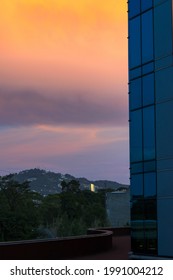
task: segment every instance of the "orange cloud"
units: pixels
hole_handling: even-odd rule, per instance
[[[92,94],[97,91],[101,97],[106,94],[110,99],[110,92],[116,94],[121,94],[127,91],[126,85],[127,77],[127,65],[126,14],[126,1],[122,0],[117,1],[111,0],[106,1],[90,0],[75,0],[77,1],[65,0],[61,1],[53,0],[46,1],[40,0],[19,0],[7,1],[3,0],[0,4],[0,35],[1,39],[0,66],[0,83],[18,87],[23,87],[47,89],[50,95],[50,90],[60,88],[77,89],[75,88],[91,89]]]
[[[65,0],[61,1],[53,0],[46,1],[40,0],[19,0],[7,1],[3,0],[0,4],[0,36],[1,40],[0,53],[0,83],[6,83],[18,86],[22,85],[52,87],[67,85],[67,79],[69,87],[80,84],[85,88],[89,83],[93,87],[100,84],[101,88],[110,86],[112,87],[118,84],[122,86],[125,77],[127,81],[127,28],[126,1],[122,0],[115,1],[115,0],[102,1],[94,0]]]
[[[31,59],[48,57],[55,59],[60,56],[65,56],[70,54],[75,57],[79,56],[84,47],[87,56],[87,53],[96,55],[101,52],[112,55],[115,53],[115,44],[116,38],[122,34],[122,30],[126,25],[126,9],[124,0],[119,1],[109,0],[110,1],[84,0],[73,1],[67,0],[59,1],[51,0],[47,1],[35,0],[14,0],[12,1],[3,1],[0,5],[0,26],[1,36],[4,46],[4,50],[10,55],[8,50],[12,51],[11,55],[16,55]]]

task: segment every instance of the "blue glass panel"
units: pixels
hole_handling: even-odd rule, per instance
[[[149,10],[149,11],[143,14],[142,17],[142,62],[144,63],[149,61],[153,59],[153,39],[154,41],[153,34],[153,14],[152,10]]]
[[[144,253],[145,240],[144,239],[144,228],[143,221],[131,221],[131,248],[133,252],[138,254],[139,253]]]
[[[143,174],[135,174],[137,175],[132,175],[131,178],[131,190],[132,200],[134,197],[138,197],[143,195]]]
[[[144,172],[146,172],[155,171],[156,169],[156,162],[154,161],[148,161],[144,162]]]
[[[130,70],[129,75],[130,80],[141,76],[141,67],[137,67],[139,68],[136,68],[132,70]]]
[[[143,227],[142,224],[143,224],[144,216],[144,203],[143,199],[132,199],[131,204],[131,219],[133,223],[130,225],[134,228],[139,227],[137,226],[142,227]],[[135,223],[136,221],[137,223],[137,224]]]
[[[141,78],[139,79],[137,79],[130,82],[130,110],[132,110],[138,108],[142,106],[142,102],[141,89]]]
[[[153,1],[151,0],[141,0],[141,7],[142,11],[144,11],[152,7],[153,5]]]
[[[155,7],[154,11],[155,11],[154,17],[155,33],[155,54],[156,58],[163,57],[161,56],[166,56],[172,53],[172,1],[167,1],[162,4]]]
[[[154,110],[154,106],[149,106],[151,107],[144,108],[143,111],[143,134],[144,156],[144,160],[148,160],[156,158],[155,157],[155,119]]]
[[[129,0],[128,7],[129,13],[129,17],[132,17],[140,13],[140,0]]]
[[[150,199],[145,199],[144,203],[145,213],[144,227],[145,231],[145,252],[148,254],[153,254],[157,252],[157,221],[156,223],[157,215],[157,205],[156,199],[151,199],[151,197],[147,197]]]
[[[170,197],[163,197],[162,199],[158,199],[157,203],[158,215],[157,213],[158,219],[158,233],[159,231],[158,240],[158,245],[159,255],[170,257],[172,257],[173,255],[173,244],[172,240],[173,232],[173,220],[172,216],[173,210],[173,198],[169,196]]]
[[[172,166],[168,167],[170,169],[166,170],[167,165],[166,167],[165,165],[165,170],[161,172],[158,172],[157,179],[158,177],[157,191],[157,195],[159,198],[164,197],[173,197],[173,186],[172,181],[173,183],[173,177]]]
[[[133,252],[143,252],[145,244],[144,237],[144,204],[142,199],[133,199],[131,203],[131,245]]]
[[[146,220],[144,224],[145,228],[145,242],[146,246],[145,251],[146,254],[152,254],[150,255],[157,254],[157,222],[152,220],[153,221],[149,220],[147,222]]]
[[[142,163],[137,163],[131,164],[131,174],[138,173],[142,173],[143,171],[143,163],[141,162]]]
[[[161,159],[157,161],[157,170],[159,171],[168,170],[172,170],[173,164],[173,158],[168,158],[166,159]],[[172,174],[173,176],[173,171]],[[173,187],[172,190],[173,192]]]
[[[154,103],[154,74],[150,74],[150,75],[145,76],[144,75],[142,84],[143,92],[143,106],[149,105]]]
[[[150,63],[145,64],[142,68],[142,72],[143,74],[147,74],[153,71],[154,71],[154,63],[152,62]]]
[[[131,162],[135,162],[142,161],[142,112],[141,110],[137,110],[130,113],[130,156]]]
[[[154,0],[154,5],[157,5],[162,3],[165,2],[165,0]],[[166,0],[166,1],[168,1]]]
[[[145,173],[144,176],[144,197],[151,198],[155,198],[156,194],[156,174],[153,172],[149,173]]]
[[[156,108],[156,116],[157,120],[156,124],[157,150],[157,157],[160,158],[169,158],[173,157],[173,99],[168,102],[164,102],[157,105]]]
[[[168,100],[173,98],[173,67],[170,67],[156,72],[155,76],[156,80],[156,98],[157,102],[164,101]]]
[[[171,66],[173,63],[173,59],[172,55],[156,60],[155,63],[155,68],[156,70],[160,68],[160,69],[163,68]]]
[[[140,18],[139,16],[129,21],[129,64],[130,68],[136,67],[140,65],[141,63],[141,35],[140,22]]]

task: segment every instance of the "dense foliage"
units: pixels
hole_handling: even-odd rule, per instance
[[[21,184],[13,180],[10,176],[0,178],[0,241],[4,241],[19,240],[40,238],[69,236],[74,235],[86,234],[87,227],[102,227],[107,225],[107,219],[105,207],[105,193],[103,192],[94,193],[90,191],[81,191],[80,186],[78,181],[73,180],[68,183],[64,181],[62,183],[62,192],[58,194],[50,195],[44,197],[36,192],[31,192],[27,182]]]

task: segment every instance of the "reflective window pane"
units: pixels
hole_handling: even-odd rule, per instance
[[[173,220],[172,216],[173,210],[173,198],[171,197],[163,197],[162,199],[158,199],[157,203],[158,211],[158,233],[159,231],[158,240],[158,248],[160,255],[167,256],[172,258],[173,246],[172,238],[173,236]]]
[[[144,11],[152,7],[153,3],[153,0],[141,0],[141,7],[142,11]]]
[[[145,173],[144,176],[144,197],[151,198],[155,197],[153,198],[155,198],[156,194],[156,174],[153,172],[149,173]]]
[[[135,111],[130,113],[130,154],[131,162],[142,161],[142,112],[141,110],[137,110]]]
[[[149,172],[157,170],[156,169],[156,163],[153,159],[152,161],[145,161],[144,164],[144,172]]]
[[[155,29],[155,54],[156,58],[157,58],[168,55],[172,53],[172,4],[171,2],[173,1],[167,1],[162,4],[158,6],[155,7],[154,21]]]
[[[145,244],[144,233],[144,228],[143,221],[132,221],[131,224],[131,247],[133,252],[138,253],[143,253],[144,251]]]
[[[144,206],[145,218],[144,223],[145,241],[145,252],[149,254],[156,254],[157,252],[157,212],[157,204],[156,199],[145,199],[144,202]]]
[[[144,222],[145,238],[145,253],[152,254],[156,254],[157,250],[157,225],[156,220],[154,220],[148,219],[150,220],[145,220]]]
[[[129,71],[129,77],[130,79],[134,79],[140,77],[141,75],[141,67],[137,67],[139,68],[136,68],[132,70]]]
[[[161,172],[158,172],[157,179],[158,177],[157,186],[157,193],[158,197],[173,197],[173,183],[172,185],[173,179],[173,174],[172,169],[171,171],[173,165],[169,166],[167,171],[166,168],[168,166],[165,166],[165,170]]]
[[[155,63],[152,62],[148,63],[144,65],[143,65],[142,69],[142,73],[145,74],[147,74],[153,71],[154,71],[154,64]]]
[[[144,204],[143,200],[139,199],[133,199],[131,203],[131,220],[134,221],[143,221],[144,219]]]
[[[157,5],[160,4],[166,1],[165,0],[154,0],[154,5]],[[145,0],[144,0],[145,1]],[[166,0],[167,1],[167,0]],[[169,1],[169,0],[168,1]]]
[[[157,119],[156,126],[157,148],[157,154],[158,158],[169,158],[173,157],[173,100],[168,101],[170,102],[166,102],[158,104],[156,108],[156,115]]]
[[[128,6],[129,8],[128,7],[129,11],[129,17],[132,17],[140,13],[140,0],[129,0]]]
[[[142,15],[142,62],[145,63],[153,59],[153,14],[152,10],[150,10]]]
[[[149,74],[151,75],[144,76],[142,81],[143,93],[143,104],[144,106],[149,105],[154,103],[154,74]]]
[[[130,20],[129,25],[129,64],[130,68],[136,67],[140,65],[141,63],[141,40],[140,17],[137,17],[132,20]]]
[[[143,197],[143,174],[135,174],[137,175],[132,175],[131,178],[131,189],[132,199],[141,197],[142,195]]]
[[[163,101],[165,101],[173,98],[173,92],[172,88],[173,78],[173,67],[169,67],[167,68],[156,72],[155,76],[156,82],[156,99],[158,102]]]
[[[164,57],[155,61],[155,70],[156,70],[167,67],[172,66],[172,55],[171,55]]]
[[[131,174],[139,173],[143,172],[143,163],[141,162],[139,163],[135,163],[131,164]]]
[[[146,199],[144,200],[145,216],[145,220],[151,220],[155,221],[157,218],[157,203],[156,199]]]
[[[132,200],[131,207],[131,241],[132,251],[137,252],[143,252],[144,250],[145,243],[144,234],[144,204],[142,200]]]
[[[130,108],[131,110],[136,109],[142,106],[142,102],[141,89],[141,79],[137,79],[130,82]]]
[[[154,159],[155,157],[155,131],[154,118],[155,120],[154,111],[154,106],[149,106],[151,107],[144,108],[143,111],[143,138],[144,144],[143,142],[144,150],[144,159],[147,160]]]

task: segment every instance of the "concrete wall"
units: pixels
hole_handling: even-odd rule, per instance
[[[93,229],[95,230],[90,230],[89,235],[64,238],[59,239],[53,238],[55,239],[37,240],[20,241],[12,242],[0,242],[0,259],[3,260],[51,260],[75,259],[81,256],[93,254],[111,249],[112,245],[112,237],[113,233],[109,230],[105,230],[101,229],[102,230]]]

